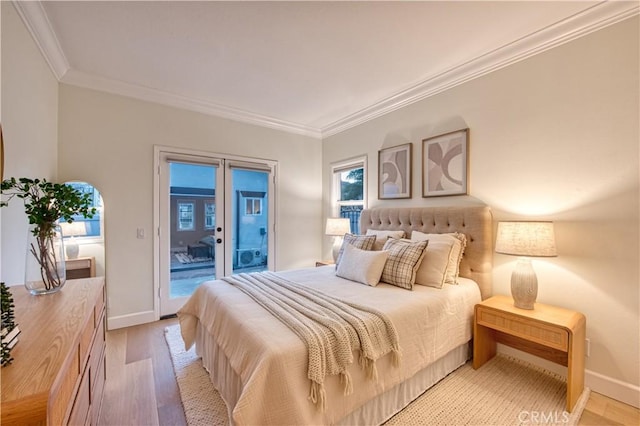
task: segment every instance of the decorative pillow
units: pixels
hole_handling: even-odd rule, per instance
[[[371,286],[376,286],[379,282],[389,254],[385,251],[368,251],[357,248],[352,245],[348,244],[344,247],[342,259],[336,270],[336,275],[340,277],[344,278]]]
[[[373,250],[382,250],[385,243],[389,238],[399,239],[400,238],[404,238],[405,232],[401,230],[399,231],[380,230],[376,230],[368,229],[366,235],[376,235],[376,240],[373,246]]]
[[[389,255],[382,273],[381,281],[393,285],[411,290],[416,279],[416,274],[422,260],[423,260],[428,241],[412,242],[414,241],[395,239],[388,239],[383,247],[383,251],[388,251]]]
[[[363,249],[368,251],[372,249],[374,243],[375,243],[376,236],[370,236],[350,234],[345,234],[343,242],[340,250],[336,258],[336,270],[339,265],[345,246],[349,244],[357,248]]]
[[[429,234],[417,231],[413,231],[411,235],[411,241],[419,241],[428,240],[432,242],[439,241],[449,242],[453,244],[453,248],[450,254],[445,282],[449,284],[457,284],[457,279],[459,275],[459,267],[466,245],[466,235],[461,233]]]
[[[438,288],[442,288],[446,280],[447,274],[447,269],[450,257],[455,244],[451,241],[429,241],[428,245],[425,251],[425,255],[418,269],[416,276],[415,284]]]

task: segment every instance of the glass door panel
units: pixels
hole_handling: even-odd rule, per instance
[[[250,170],[234,167],[230,167],[232,187],[231,196],[231,217],[232,273],[263,271],[268,269],[269,227],[269,181],[270,171],[256,170]]]
[[[188,157],[182,156],[175,158],[168,156],[162,165],[164,202],[161,211],[161,258],[165,259],[164,265],[161,265],[160,308],[161,315],[170,315],[176,312],[202,282],[215,279],[223,274],[224,262],[223,238],[224,224],[223,194],[218,194],[217,189],[223,181],[224,169],[220,160],[195,158],[190,162]]]

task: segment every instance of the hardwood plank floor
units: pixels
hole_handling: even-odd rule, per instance
[[[177,323],[177,319],[172,318],[138,326],[115,330],[107,332],[106,346],[107,372],[103,404],[99,421],[100,426],[126,426],[187,425],[170,356],[164,337],[164,328]],[[621,425],[636,426],[640,425],[640,410],[592,391],[589,401],[579,421],[579,426],[610,425]]]

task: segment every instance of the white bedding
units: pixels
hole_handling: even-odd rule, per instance
[[[307,399],[310,385],[307,376],[307,350],[302,341],[283,324],[239,290],[222,281],[211,281],[200,286],[178,314],[185,343],[188,348],[195,342],[199,323],[210,336],[199,336],[200,343],[196,349],[210,371],[212,380],[227,404],[231,421],[238,425],[261,424],[335,424],[368,401],[407,379],[471,338],[473,306],[481,300],[479,289],[473,281],[461,277],[459,285],[446,285],[441,289],[415,285],[413,292],[381,283],[375,288],[336,277],[333,265],[282,272],[282,275],[301,284],[310,285],[337,297],[375,307],[388,315],[398,331],[402,359],[400,367],[393,367],[389,354],[376,362],[379,375],[377,382],[366,379],[357,362],[348,368],[353,380],[353,394],[344,397],[338,376],[328,376],[325,382],[327,394],[327,411],[321,412]]]

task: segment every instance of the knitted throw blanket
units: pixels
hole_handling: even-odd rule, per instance
[[[242,273],[221,279],[241,290],[295,332],[308,348],[308,377],[311,382],[309,398],[320,410],[326,410],[326,396],[324,388],[324,377],[339,374],[345,395],[352,393],[352,383],[347,368],[353,361],[353,350],[360,350],[359,363],[370,379],[377,380],[377,371],[374,361],[388,353],[392,353],[394,366],[398,366],[400,361],[400,351],[396,329],[386,315],[372,308],[341,300],[317,290],[288,280],[272,272]]]

